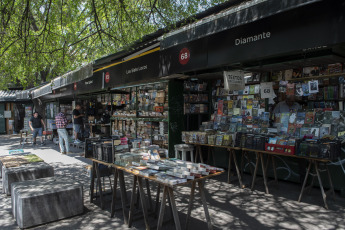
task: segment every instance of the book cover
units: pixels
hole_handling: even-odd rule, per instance
[[[304,127],[300,128],[300,138],[305,138],[306,136],[306,138],[310,137],[310,134],[311,128],[307,127]]]
[[[258,109],[254,108],[252,110],[252,115],[253,117],[257,117],[258,115]]]
[[[259,94],[260,92],[260,85],[255,85],[254,94]]]
[[[272,72],[272,73],[271,77],[272,81],[281,81],[283,77],[283,71],[276,71]]]
[[[309,96],[309,85],[306,83],[302,83],[303,96]]]
[[[259,109],[260,105],[259,107],[259,101],[257,100],[253,100],[252,104],[252,108],[255,109]]]
[[[329,64],[328,67],[328,72],[329,74],[340,73],[342,72],[342,64],[340,63],[336,63],[334,64]]]
[[[282,93],[286,93],[286,89],[288,82],[289,81],[280,81],[279,84],[279,92]]]
[[[232,134],[233,133],[237,131],[237,123],[230,123],[229,130]]]
[[[251,85],[249,90],[249,94],[255,94],[255,85]]]
[[[228,109],[232,109],[234,104],[234,101],[233,100],[229,100],[228,103]]]
[[[332,122],[332,118],[333,120],[332,115],[332,111],[324,111],[324,115],[323,124],[331,124]]]
[[[247,104],[247,109],[252,109],[253,107],[253,99],[248,99],[247,102],[246,106]]]
[[[319,110],[317,111],[315,111],[314,122],[315,124],[321,126],[323,123],[324,116],[324,112]]]
[[[295,124],[296,122],[297,117],[297,113],[290,113],[289,120],[289,124]]]
[[[319,92],[318,81],[316,80],[312,80],[314,81],[310,81],[308,82],[309,92],[310,94],[314,94]]]
[[[259,73],[252,73],[252,82],[260,82],[261,76],[261,74]]]
[[[295,83],[295,96],[301,97],[302,95],[303,97],[303,93],[302,84],[301,83],[297,83],[296,85]]]
[[[284,127],[288,127],[289,121],[290,113],[281,113],[280,122]]]
[[[338,127],[340,126],[332,124],[331,125],[330,135],[334,136],[335,138],[338,134]]]
[[[296,131],[296,126],[295,125],[290,123],[288,126],[287,134],[291,136],[294,136]]]
[[[318,66],[313,66],[315,67],[304,67],[303,70],[303,75],[304,77],[319,76],[320,74],[320,70]]]
[[[331,111],[332,113],[332,124],[334,125],[338,125],[340,121],[340,111]]]
[[[337,136],[342,139],[344,139],[345,137],[345,126],[339,126],[338,129],[338,135]]]
[[[293,83],[288,83],[287,86],[286,91],[286,95],[295,95],[295,84]]]
[[[223,143],[223,135],[217,135],[216,138],[216,145],[221,146]]]
[[[277,138],[274,137],[270,137],[269,140],[269,142],[267,143],[272,144],[277,144]]]
[[[150,159],[156,160],[160,160],[160,156],[157,150],[150,150]]]
[[[233,110],[233,114],[236,115],[240,115],[241,111],[241,109],[239,108],[234,108]]]
[[[246,108],[247,110],[247,100],[241,100],[241,109],[245,110]]]
[[[258,111],[258,115],[260,118],[265,111],[265,109],[261,108],[259,108]]]
[[[252,116],[253,114],[252,113],[252,109],[246,109],[245,111],[245,115],[248,116]]]
[[[248,95],[250,90],[250,86],[245,86],[243,93],[243,95]]]
[[[312,111],[308,111],[307,113],[306,111],[305,120],[304,124],[314,124],[314,112]]]
[[[298,69],[293,69],[292,77],[293,79],[297,78],[301,78],[302,76],[302,70],[303,72],[302,68],[296,68]]]
[[[284,79],[287,81],[291,80],[293,77],[293,69],[288,69],[284,71]]]
[[[341,126],[345,126],[345,111],[340,111],[340,115],[339,124]]]
[[[330,134],[331,126],[330,124],[325,124],[320,127],[319,136],[321,138],[325,136]]]
[[[287,145],[290,146],[295,146],[296,140],[295,138],[289,138],[288,141]]]
[[[217,113],[218,115],[222,115],[223,113],[223,100],[219,100],[218,103],[218,107],[217,105],[218,108]]]
[[[314,136],[312,137],[318,139],[320,134],[319,133],[320,128],[318,127],[312,127],[310,132],[312,132],[310,133]]]
[[[281,114],[280,113],[276,113],[275,115],[274,113],[274,123],[280,123],[281,119],[279,118],[281,118]]]

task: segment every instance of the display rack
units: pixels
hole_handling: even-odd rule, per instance
[[[127,100],[122,107],[117,107],[112,111],[111,124],[112,122],[111,131],[113,135],[126,136],[134,141],[141,140],[146,140],[165,148],[170,148],[169,152],[173,152],[173,145],[179,143],[181,137],[180,133],[182,129],[183,121],[180,115],[175,114],[181,108],[183,108],[182,83],[174,80],[169,81],[165,81],[149,83],[144,85],[133,86],[126,88],[122,88],[123,94],[127,94]],[[181,95],[176,94],[181,89]],[[178,121],[174,119],[180,117]]]

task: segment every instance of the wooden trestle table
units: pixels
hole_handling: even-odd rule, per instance
[[[143,179],[146,183],[148,200],[149,204],[149,209],[153,210],[151,194],[149,187],[149,182],[153,182],[158,184],[157,188],[155,212],[159,211],[157,229],[161,229],[162,227],[167,198],[170,204],[176,229],[181,229],[181,226],[176,206],[175,196],[174,193],[175,189],[181,186],[191,185],[191,189],[186,222],[186,229],[188,229],[189,220],[193,206],[193,204],[195,193],[196,185],[198,185],[200,195],[203,206],[208,227],[208,229],[213,229],[213,228],[206,201],[205,190],[204,186],[206,179],[217,176],[225,172],[223,171],[198,178],[179,184],[173,186],[158,180],[152,176],[148,177],[135,173],[124,167],[90,158],[93,162],[91,182],[90,188],[91,190],[90,200],[93,201],[94,195],[94,183],[95,177],[97,177],[100,194],[101,208],[103,208],[104,204],[99,170],[98,166],[101,164],[114,168],[114,183],[111,210],[111,216],[114,216],[117,185],[119,179],[122,208],[125,224],[131,227],[133,219],[137,185],[138,188],[146,229],[150,229],[150,225],[148,221],[147,201],[145,198],[144,186]],[[128,217],[127,219],[126,208],[127,199],[124,178],[124,172],[133,175],[133,183]],[[160,208],[158,207],[161,188],[163,191]]]
[[[210,157],[212,153],[213,163],[215,158],[213,149],[211,149],[215,147],[220,148],[226,148],[229,152],[228,175],[228,183],[230,183],[231,169],[231,163],[233,159],[241,189],[244,188],[241,177],[242,167],[240,170],[236,158],[235,150],[241,150],[242,157],[241,164],[243,163],[243,157],[248,155],[248,152],[254,152],[256,155],[256,161],[251,186],[251,190],[253,190],[255,185],[257,173],[259,168],[260,162],[261,160],[261,165],[262,173],[265,187],[265,191],[268,195],[269,191],[268,188],[267,173],[267,169],[271,160],[274,176],[274,181],[278,183],[276,168],[275,157],[280,156],[304,159],[309,162],[306,174],[303,183],[302,188],[298,200],[300,202],[305,191],[306,190],[312,188],[314,181],[315,175],[317,178],[319,183],[322,196],[324,203],[326,209],[328,209],[327,200],[327,193],[332,193],[334,199],[335,196],[334,189],[329,170],[327,165],[330,161],[329,159],[315,158],[311,157],[286,154],[268,151],[258,150],[246,148],[214,145],[194,143],[188,143],[196,146],[196,153],[195,162],[197,162],[198,156],[203,164],[202,151],[201,146],[205,146],[208,147],[208,161]],[[329,191],[325,192],[321,178],[319,169],[320,165],[325,166],[323,171],[327,172],[328,180],[330,187]],[[313,176],[311,184],[307,188],[306,185],[307,181],[310,175]],[[263,155],[267,155],[267,159],[266,163],[265,163]],[[311,174],[312,167],[314,168],[315,174]]]

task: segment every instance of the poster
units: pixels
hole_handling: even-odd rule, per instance
[[[309,93],[314,94],[312,93],[317,93],[319,92],[318,85],[318,81],[316,80],[312,81],[309,81],[308,83],[309,89]]]
[[[8,111],[4,111],[4,118],[11,118],[12,116],[11,112],[9,109]]]
[[[260,83],[261,98],[275,98],[276,96],[273,89],[273,82],[263,82],[265,83]]]
[[[242,90],[245,88],[244,73],[243,71],[224,71],[224,88],[227,90]]]

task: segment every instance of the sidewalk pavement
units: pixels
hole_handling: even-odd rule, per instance
[[[232,184],[226,184],[227,174],[206,181],[206,198],[214,229],[341,229],[345,229],[345,199],[337,194],[335,201],[328,199],[329,210],[324,209],[320,190],[316,188],[312,189],[311,194],[305,194],[301,203],[296,202],[301,188],[299,184],[281,181],[277,184],[270,184],[270,194],[265,195],[263,183],[257,182],[256,190],[252,191],[248,188],[240,189],[236,181]],[[85,209],[84,214],[70,218],[31,228],[39,230],[56,229],[128,229],[123,220],[121,211],[116,211],[114,218],[110,218],[110,211],[111,195],[106,196],[105,209],[101,210],[98,198],[94,203],[90,203],[89,194],[90,180],[86,165],[91,165],[91,161],[79,155],[83,154],[81,149],[71,148],[73,154],[65,155],[59,154],[59,146],[48,141],[46,145],[33,147],[28,144],[24,144],[24,151],[34,153],[53,166],[55,171],[55,175],[61,176],[78,181],[84,185],[84,203]],[[2,193],[2,185],[0,191],[0,229],[19,229],[12,215],[11,208],[11,199]],[[203,210],[198,192],[196,192],[189,228],[198,230],[207,229]],[[190,187],[182,186],[176,193],[176,201],[182,228],[184,228],[189,198]],[[10,149],[21,149],[18,136],[0,136],[0,155],[6,155]],[[140,217],[135,219],[132,229],[145,229],[144,221]],[[131,179],[127,174],[126,183],[128,197],[130,197]],[[244,184],[249,186],[251,179],[251,175],[244,175]],[[169,222],[164,225],[164,229],[175,229],[173,222]],[[151,227],[156,226],[158,220],[150,217]],[[121,208],[121,202],[117,199],[116,208]],[[152,185],[152,195],[155,191],[155,185]],[[164,216],[169,218],[169,212]],[[105,183],[109,186],[108,178]]]

